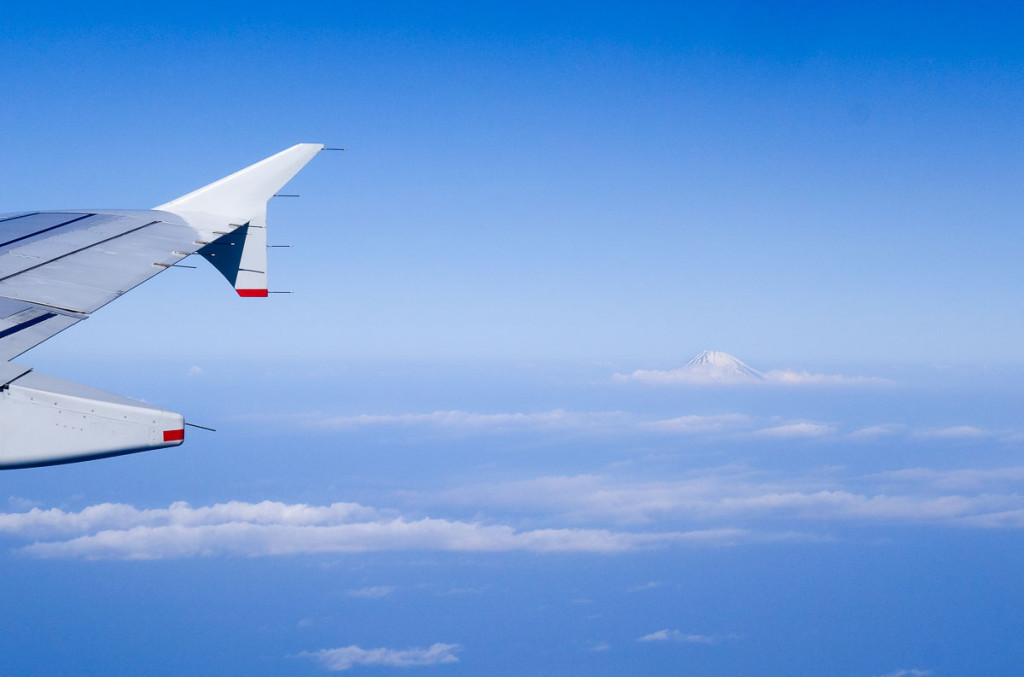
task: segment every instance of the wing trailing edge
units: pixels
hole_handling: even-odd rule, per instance
[[[150,405],[37,372],[28,371],[0,386],[0,437],[3,447],[0,456],[0,469],[32,467],[69,463],[180,445],[184,439],[184,420],[180,414],[162,410]]]

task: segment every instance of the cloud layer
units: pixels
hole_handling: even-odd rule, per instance
[[[521,481],[463,487],[421,498],[445,504],[553,515],[573,523],[658,524],[753,529],[767,521],[776,527],[775,536],[794,526],[802,531],[819,524],[860,522],[935,525],[983,528],[1024,528],[1024,496],[1017,488],[1024,469],[940,471],[913,469],[861,476],[808,475],[780,477],[738,465],[691,471],[676,480],[627,481],[608,475],[547,476]]]
[[[98,504],[76,512],[34,509],[20,513],[0,513],[0,532],[37,541],[20,549],[24,554],[47,558],[77,557],[93,559],[148,559],[219,556],[257,556],[409,550],[472,552],[506,552],[510,551],[616,553],[675,542],[732,542],[744,535],[739,529],[705,529],[659,533],[632,533],[601,529],[557,528],[521,530],[509,525],[431,518],[409,519],[354,504],[339,503],[328,506],[291,505],[267,501],[257,504],[236,502],[196,508],[179,502],[166,509],[141,509],[125,504]]]
[[[350,503],[325,505],[231,502],[195,507],[181,501],[164,508],[141,508],[127,504],[101,503],[73,511],[35,507],[0,514],[0,533],[20,542],[19,552],[40,558],[147,559],[232,556],[254,557],[391,551],[580,553],[613,554],[667,546],[719,546],[768,541],[818,541],[835,539],[835,527],[860,523],[991,529],[1024,529],[1024,467],[947,470],[910,468],[863,475],[845,474],[837,468],[782,475],[739,465],[690,470],[673,479],[631,480],[608,474],[549,476],[441,490],[395,494],[393,498],[417,516]],[[351,597],[378,598],[392,594],[395,588],[380,586],[350,590]],[[472,510],[475,520],[420,516],[425,508],[442,515]],[[27,506],[31,503],[15,499],[11,505]]]

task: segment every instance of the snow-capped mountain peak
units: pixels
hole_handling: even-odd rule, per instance
[[[707,378],[727,380],[745,379],[764,380],[763,374],[730,354],[719,351],[703,351],[694,357],[685,365],[684,369],[692,372],[706,374]]]

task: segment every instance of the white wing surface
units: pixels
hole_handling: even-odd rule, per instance
[[[242,297],[267,297],[266,210],[268,200],[324,147],[320,144],[299,144],[221,180],[151,210],[89,210],[17,213],[0,216],[0,469],[64,463],[182,444],[185,427],[181,415],[38,373],[9,361],[88,316],[104,305],[196,252],[221,271]]]

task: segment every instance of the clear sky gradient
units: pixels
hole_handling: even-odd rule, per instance
[[[349,148],[317,157],[269,208],[271,252],[271,288],[295,294],[240,300],[210,266],[168,271],[18,360],[39,370],[170,408],[219,432],[190,431],[184,447],[70,466],[0,473],[0,674],[49,675],[595,674],[796,675],[898,677],[1020,674],[1024,499],[1024,317],[1020,310],[1024,160],[1024,9],[1005,3],[861,3],[838,9],[819,3],[391,3],[42,3],[5,7],[0,42],[0,211],[96,207],[148,209],[301,141]],[[788,370],[788,385],[728,386],[672,382],[671,371],[702,349],[726,350],[761,370]]]
[[[298,6],[218,3],[166,8],[15,8],[3,37],[4,204],[8,210],[92,206],[151,207],[301,140],[350,147],[346,155],[321,157],[295,182],[303,200],[272,205],[272,237],[299,248],[275,255],[273,280],[279,288],[301,292],[306,305],[278,303],[281,315],[310,329],[297,339],[303,354],[395,358],[558,358],[676,360],[708,347],[763,360],[958,360],[974,354],[1019,363],[1023,325],[1014,308],[1020,274],[1021,47],[1012,30],[1016,9],[878,3],[838,11],[803,2],[769,10],[732,2],[715,6],[538,3],[493,10],[469,4],[324,3]],[[107,335],[84,327],[71,350],[108,351]],[[154,336],[150,350],[172,351],[194,333],[187,328]],[[247,315],[235,318],[282,354],[289,349]],[[139,305],[173,304],[174,285],[163,285]],[[310,318],[308,307],[331,309],[330,318]]]

